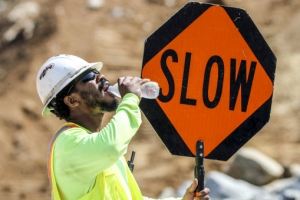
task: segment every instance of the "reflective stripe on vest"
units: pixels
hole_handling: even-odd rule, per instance
[[[52,192],[53,194],[53,190],[57,190],[56,185],[56,183],[52,184],[52,174],[51,169],[53,157],[53,150],[54,144],[57,138],[60,134],[66,130],[67,130],[71,128],[77,128],[78,126],[74,124],[66,124],[57,131],[57,132],[52,138],[49,145],[48,152],[48,158],[47,165],[48,177],[49,179]]]

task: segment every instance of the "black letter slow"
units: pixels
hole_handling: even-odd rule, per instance
[[[203,101],[206,107],[211,108],[215,108],[218,104],[220,100],[222,92],[223,87],[224,73],[224,64],[222,58],[216,55],[214,56],[213,56],[208,60],[205,71],[203,87]],[[211,70],[214,63],[216,63],[218,67],[218,79],[215,97],[214,98],[211,102],[209,99],[208,93],[209,87],[209,83]]]
[[[167,65],[167,59],[170,55],[172,57],[172,61],[174,62],[178,62],[178,58],[177,54],[174,50],[170,49],[168,49],[162,54],[161,61],[160,60],[162,70],[165,76],[168,81],[169,85],[169,90],[167,95],[163,95],[162,93],[162,89],[160,89],[160,93],[158,97],[158,99],[162,102],[167,102],[171,100],[173,98],[175,90],[175,85],[174,80],[170,71]]]
[[[184,68],[184,72],[183,76],[182,85],[181,95],[180,102],[182,104],[192,105],[196,105],[197,100],[193,99],[186,98],[187,93],[188,83],[189,71],[190,67],[191,53],[187,52],[186,55]]]
[[[241,89],[241,98],[242,112],[246,112],[250,95],[251,90],[255,71],[257,63],[253,61],[251,62],[249,75],[248,76],[248,80],[247,82],[246,73],[246,60],[242,60],[240,66],[237,77],[236,74],[236,59],[231,59],[231,66],[230,87],[230,110],[234,110],[239,90],[240,87]]]

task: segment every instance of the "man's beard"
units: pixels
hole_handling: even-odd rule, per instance
[[[90,91],[81,91],[80,94],[81,98],[84,99],[86,104],[88,108],[93,109],[99,108],[99,111],[102,112],[109,112],[116,111],[117,108],[119,103],[117,99],[114,98],[112,101],[108,102],[109,101],[104,101],[104,98],[98,93],[100,92]]]

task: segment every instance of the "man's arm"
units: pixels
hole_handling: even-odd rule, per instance
[[[116,112],[116,113],[107,125],[99,132],[88,134],[82,129],[78,129],[74,128],[67,131],[57,140],[56,146],[59,146],[60,150],[57,156],[61,157],[60,162],[63,166],[63,170],[69,171],[86,180],[94,178],[98,174],[114,164],[119,158],[127,152],[127,148],[130,141],[137,131],[141,124],[141,113],[138,105],[140,100],[136,95],[130,93],[125,95]]]

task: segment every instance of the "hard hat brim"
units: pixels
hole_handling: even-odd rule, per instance
[[[75,73],[75,74],[70,81],[63,85],[62,86],[60,90],[58,91],[60,91],[65,87],[73,80],[89,69],[95,69],[99,71],[100,72],[101,68],[102,70],[103,64],[102,62],[96,62],[94,63],[89,63],[89,65],[84,69],[79,72],[81,73]],[[44,107],[42,111],[42,116],[47,116],[53,113],[49,110],[51,110],[48,106],[48,105],[51,101],[53,98],[52,99],[48,101],[48,103],[44,105]],[[55,96],[57,95],[56,93]]]

